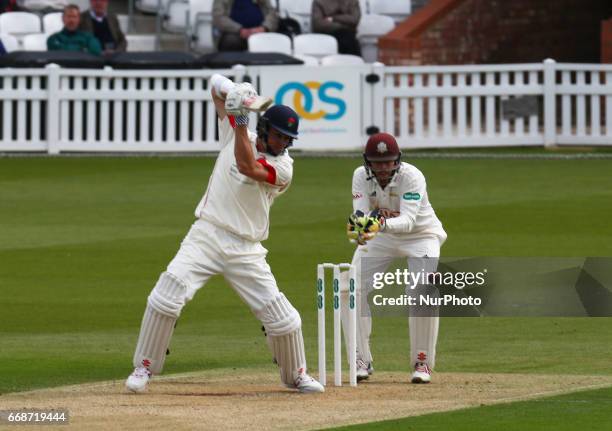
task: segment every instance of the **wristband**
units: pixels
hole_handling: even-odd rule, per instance
[[[235,121],[237,126],[238,125],[247,126],[249,122],[249,116],[247,115],[237,115],[239,116],[235,116]]]

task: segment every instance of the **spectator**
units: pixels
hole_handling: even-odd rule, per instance
[[[64,28],[60,31],[50,36],[47,40],[47,46],[49,51],[56,50],[85,52],[96,55],[101,55],[101,47],[98,41],[91,33],[83,32],[78,30],[80,21],[80,11],[77,5],[69,5],[64,8],[63,17]]]
[[[6,12],[9,11],[14,11],[16,8],[16,0],[0,0],[0,13]]]
[[[109,54],[115,52],[125,52],[127,47],[127,42],[124,33],[122,32],[116,15],[108,12],[108,0],[90,0],[90,9],[81,13],[81,22],[79,28],[82,31],[93,33],[101,45],[104,54]]]
[[[312,32],[328,34],[334,36],[338,42],[339,53],[344,54],[361,55],[361,49],[356,37],[357,27],[361,16],[359,0],[314,0],[312,6]]]
[[[250,35],[268,31],[272,32],[276,31],[278,24],[278,16],[276,11],[271,5],[269,0],[215,0],[213,6],[213,23],[215,36],[219,51],[244,51],[248,48],[247,40]]]

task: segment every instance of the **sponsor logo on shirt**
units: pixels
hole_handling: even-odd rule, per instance
[[[360,193],[353,193],[352,195],[354,200],[362,198],[364,196]]]
[[[403,197],[404,200],[419,200],[421,197],[419,193],[406,192],[408,193],[404,193],[402,197]]]

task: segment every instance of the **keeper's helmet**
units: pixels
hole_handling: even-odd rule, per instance
[[[286,105],[276,105],[269,108],[259,119],[257,125],[257,136],[265,142],[267,146],[268,135],[270,128],[274,128],[281,133],[291,138],[288,146],[293,146],[293,140],[298,138],[299,117],[295,111]]]
[[[391,134],[385,133],[376,133],[369,138],[366,144],[365,150],[363,154],[365,168],[368,175],[368,179],[375,177],[379,174],[385,172],[389,172],[388,180],[391,180],[400,167],[401,152],[396,140]],[[393,167],[386,169],[373,169],[372,162],[389,162],[394,161]]]

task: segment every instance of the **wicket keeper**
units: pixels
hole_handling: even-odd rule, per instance
[[[360,298],[372,291],[372,278],[375,273],[384,272],[392,261],[400,257],[407,258],[409,272],[435,272],[441,247],[447,236],[429,200],[425,178],[421,171],[412,165],[401,161],[401,153],[395,138],[387,133],[376,133],[368,139],[363,156],[365,163],[354,171],[352,183],[353,214],[349,217],[348,236],[358,244],[352,260],[357,272],[357,291]],[[429,383],[435,363],[439,319],[438,310],[429,310],[426,316],[419,316],[418,309],[410,307],[409,327],[410,337],[410,366],[413,372],[411,383]],[[373,371],[369,340],[372,327],[371,316],[367,300],[357,299],[357,380],[366,380]],[[347,318],[343,315],[343,325],[347,325]]]

